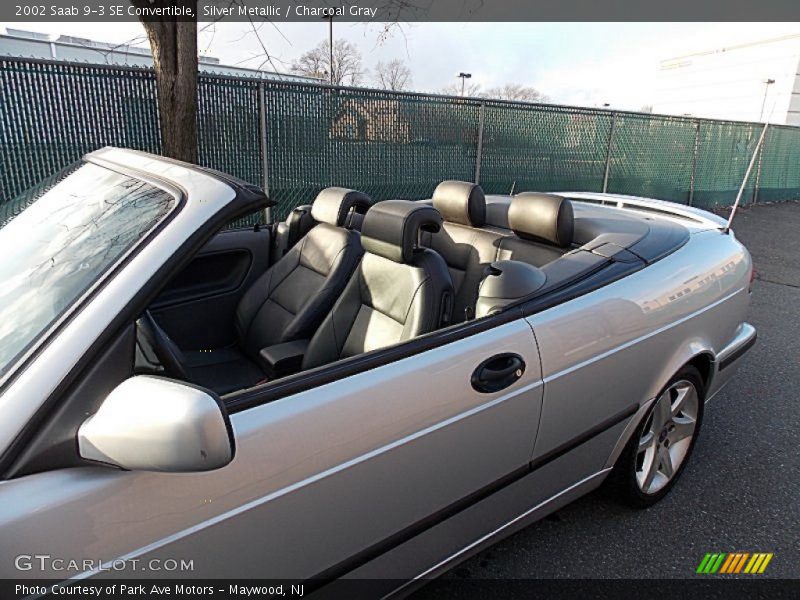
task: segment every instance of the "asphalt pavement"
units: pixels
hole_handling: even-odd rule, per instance
[[[702,432],[692,457],[678,484],[663,501],[647,510],[633,510],[618,503],[610,492],[602,488],[484,551],[445,574],[445,578],[490,579],[569,578],[690,578],[706,552],[771,552],[775,555],[763,576],[800,579],[800,202],[756,206],[739,212],[734,223],[734,232],[751,251],[759,278],[754,284],[749,320],[758,328],[758,343],[745,358],[735,379],[707,406]],[[426,597],[426,587],[418,595]]]

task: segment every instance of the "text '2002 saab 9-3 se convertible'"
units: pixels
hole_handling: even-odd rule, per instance
[[[95,152],[51,180],[2,207],[0,235],[0,554],[0,576],[68,579],[103,574],[106,562],[68,572],[42,563],[20,572],[9,557],[22,553],[108,560],[192,559],[195,577],[244,577],[326,581],[343,576],[411,581],[435,576],[465,557],[597,487],[607,478],[632,505],[649,506],[668,492],[686,465],[701,426],[704,404],[729,380],[739,359],[755,341],[755,329],[745,321],[752,269],[750,256],[718,216],[696,209],[648,199],[588,193],[485,195],[476,184],[445,180],[429,200],[372,202],[363,192],[331,187],[275,225],[232,229],[229,224],[270,205],[261,190],[224,174],[146,154],[109,148]]]

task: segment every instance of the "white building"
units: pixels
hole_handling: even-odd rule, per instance
[[[5,34],[0,33],[0,56],[46,59],[73,62],[148,67],[153,67],[153,60],[149,49],[125,44],[114,44],[66,35],[58,36],[7,28]],[[319,79],[305,76],[222,65],[218,58],[201,55],[199,59],[199,70],[205,73],[236,76],[255,77],[284,81],[319,83]]]
[[[653,112],[667,114],[749,121],[763,121],[768,119],[771,123],[800,125],[800,33],[720,48],[672,58],[661,61],[657,79],[656,100],[653,105]]]

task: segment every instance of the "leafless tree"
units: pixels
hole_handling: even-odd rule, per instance
[[[463,96],[466,97],[483,97],[480,84],[470,82],[465,84]],[[442,88],[441,93],[446,95],[455,96],[462,96],[462,83],[455,83],[446,85]]]
[[[196,129],[198,64],[197,41],[198,27],[196,19],[165,17],[160,18],[148,16],[140,19],[147,35],[153,55],[163,155],[195,163],[197,156],[197,133]],[[316,77],[327,68],[336,84],[357,85],[366,74],[361,65],[361,56],[353,45],[343,39],[334,44],[334,65],[329,64],[326,41],[302,57],[298,64],[301,69],[310,68]],[[385,7],[392,16],[378,40],[385,40],[395,28],[403,11],[423,12],[428,10],[432,0],[384,0]],[[269,64],[276,70],[272,56],[258,34],[259,27],[250,19],[250,25],[263,50],[264,64]],[[311,57],[307,66],[302,64],[308,54],[318,53],[320,47],[325,49],[323,62]],[[131,4],[139,8],[151,7],[152,0],[129,0]],[[193,14],[197,16],[197,0],[184,0],[185,6],[193,8]],[[230,6],[240,4],[241,0],[228,0]],[[277,29],[276,25],[267,19],[270,24]]]
[[[365,74],[362,64],[361,54],[355,46],[345,39],[337,39],[333,45],[333,62],[331,66],[329,42],[324,40],[315,47],[302,55],[292,66],[292,71],[298,74],[325,79],[329,81],[334,85],[358,85],[362,80]]]
[[[195,162],[197,158],[197,135],[196,128],[198,61],[197,54],[197,20],[177,20],[173,17],[148,17],[141,20],[148,37],[154,61],[157,95],[163,154],[184,161]],[[133,5],[139,7],[150,7],[148,0],[130,0]],[[188,0],[197,15],[197,1]]]
[[[498,99],[521,102],[531,102],[536,103],[547,102],[548,98],[540,92],[534,88],[517,84],[506,84],[503,86],[492,88],[486,91],[484,95],[487,98],[491,98]]]
[[[393,91],[401,91],[407,89],[411,82],[411,72],[404,62],[398,59],[394,59],[386,63],[382,62],[378,62],[375,68],[376,79],[381,88]]]

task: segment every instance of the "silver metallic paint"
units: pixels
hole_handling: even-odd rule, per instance
[[[667,218],[675,221],[694,230],[718,229],[727,225],[727,220],[714,214],[699,208],[656,199],[620,194],[589,192],[557,192],[560,194],[571,199],[583,199],[601,201],[616,207],[642,211],[639,213],[645,217],[651,217],[653,213],[647,209],[657,209],[665,212],[658,215],[662,218]],[[673,213],[676,217],[670,217],[667,213]]]
[[[694,233],[687,244],[667,257],[625,278],[578,298],[529,317],[540,347],[545,388],[542,422],[533,457],[540,456],[636,401],[644,402],[653,398],[679,368],[700,354],[709,353],[713,358],[733,337],[744,320],[749,298],[748,288],[751,263],[748,252],[731,238],[714,231]]]
[[[536,346],[529,325],[521,319],[482,334],[231,416],[238,454],[227,468],[197,475],[112,471],[101,466],[39,474],[0,483],[0,576],[33,576],[14,572],[5,557],[14,552],[73,556],[74,552],[111,561],[118,558],[194,558],[197,571],[187,576],[309,577],[397,531],[523,465],[529,458],[539,418],[542,387]],[[479,394],[470,387],[470,375],[479,362],[497,352],[497,347],[521,354],[529,365],[521,379],[502,393]],[[32,494],[40,495],[34,513],[23,500]],[[58,488],[58,494],[42,492]]]
[[[619,424],[592,439],[569,454],[562,456],[434,527],[348,574],[349,578],[413,579],[419,577],[434,577],[502,538],[514,533],[600,485],[610,470],[604,467],[606,449],[619,437],[625,424]],[[584,480],[570,492],[562,493],[573,485]],[[476,545],[475,540],[484,539]],[[440,563],[435,570],[430,568]]]
[[[193,472],[214,470],[227,465],[233,459],[234,449],[228,431],[227,416],[219,402],[203,389],[160,377],[140,375],[125,380],[108,395],[96,413],[87,419],[78,430],[78,449],[83,458],[132,470],[176,472]]]

